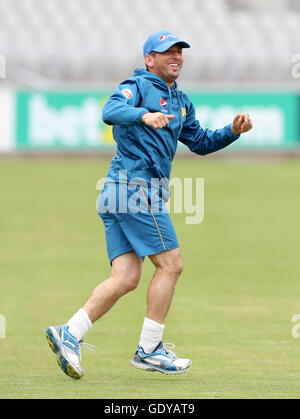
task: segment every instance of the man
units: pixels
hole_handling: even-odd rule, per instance
[[[165,209],[165,201],[169,198],[168,181],[171,170],[171,164],[175,154],[178,140],[187,145],[190,150],[198,154],[203,155],[222,149],[239,138],[240,134],[249,131],[253,126],[248,114],[238,114],[230,125],[215,131],[202,129],[195,117],[195,108],[186,95],[178,89],[176,81],[180,73],[183,63],[182,49],[190,47],[188,43],[180,40],[171,32],[161,31],[150,36],[144,44],[144,54],[146,70],[137,69],[131,78],[121,83],[114,93],[107,101],[103,110],[103,121],[113,127],[114,138],[117,143],[117,152],[111,163],[104,187],[98,199],[98,212],[102,219],[105,229],[108,255],[112,268],[110,278],[98,285],[82,308],[63,326],[49,327],[46,332],[47,339],[58,360],[60,366],[66,374],[75,379],[80,379],[84,375],[80,364],[82,339],[94,323],[106,313],[120,297],[136,288],[139,282],[144,258],[148,256],[155,267],[155,272],[147,292],[147,311],[140,337],[140,341],[131,363],[135,367],[146,370],[157,371],[167,374],[177,374],[185,372],[190,368],[191,363],[190,359],[179,358],[163,344],[164,322],[170,307],[176,282],[182,272],[183,264],[177,237],[168,213]],[[155,212],[153,208],[153,201],[157,204]],[[151,179],[157,179],[159,183],[153,183]]]

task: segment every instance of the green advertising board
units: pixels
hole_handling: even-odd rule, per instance
[[[247,133],[242,135],[239,140],[230,146],[231,149],[256,148],[260,149],[279,148],[292,148],[298,146],[299,142],[298,117],[298,98],[296,94],[284,93],[256,92],[258,93],[241,92],[237,93],[190,93],[189,97],[193,103],[196,109],[196,115],[203,127],[213,129],[219,128],[231,123],[235,115],[242,112],[247,112],[252,118],[254,125],[252,130]]]
[[[93,149],[106,150],[115,150],[115,143],[112,136],[112,127],[104,124],[101,118],[102,107],[111,92],[83,92],[19,91],[17,95],[17,123],[16,132],[17,148],[24,150],[89,150]],[[213,129],[220,128],[231,123],[236,114],[242,112],[249,112],[255,127],[248,133],[241,136],[240,140],[231,145],[228,149],[248,149],[293,148],[299,145],[298,130],[298,106],[297,95],[288,93],[277,93],[261,92],[255,93],[243,92],[235,93],[191,92],[187,94],[195,106],[197,116],[202,127]],[[180,146],[183,151],[186,146]]]
[[[106,149],[110,150],[116,146],[112,136],[112,128],[103,123],[101,116],[101,111],[104,103],[111,93],[101,92],[102,93],[79,92],[52,92],[40,91],[32,92],[22,91],[17,94],[17,148],[22,149],[34,149],[45,150],[50,149],[65,150]]]

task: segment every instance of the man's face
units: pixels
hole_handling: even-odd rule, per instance
[[[177,44],[175,44],[166,51],[162,53],[157,52],[153,52],[150,54],[145,56],[145,62],[148,67],[148,70],[161,78],[171,87],[175,81],[178,77],[184,61],[182,52],[182,48]]]

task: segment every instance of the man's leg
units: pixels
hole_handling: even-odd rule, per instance
[[[143,259],[137,257],[136,253],[132,251],[121,255],[115,258],[112,262],[112,268],[110,277],[98,285],[94,290],[84,305],[68,322],[69,331],[79,342],[91,327],[93,323],[103,316],[116,302],[120,297],[133,290],[137,287],[140,279],[142,269]]]
[[[154,255],[148,256],[156,268],[153,278],[148,288],[147,303],[147,317],[157,322],[163,324],[170,307],[176,283],[183,269],[183,263],[181,253],[179,248],[173,250],[167,251]]]
[[[135,252],[130,252],[116,257],[112,262],[112,267],[111,276],[105,281],[101,283],[96,287],[87,301],[84,305],[83,308],[87,313],[92,323],[93,323],[105,314],[116,302],[120,297],[133,290],[136,288],[139,282],[142,270],[143,260],[137,256]]]
[[[164,322],[170,307],[176,283],[182,271],[183,267],[182,259],[180,249],[178,248],[173,250],[163,252],[149,257],[156,268],[153,278],[148,288],[147,303],[147,316],[144,320],[139,345],[131,363],[134,367],[150,371],[158,371],[165,374],[178,374],[186,372],[190,368],[191,362],[189,359],[179,358],[163,344],[162,339],[164,328]]]
[[[156,268],[154,275],[148,289],[147,300],[147,312],[146,317],[144,320],[139,346],[143,348],[146,353],[152,352],[162,340],[164,328],[164,321],[169,310],[174,292],[175,286],[178,278],[182,271],[183,264],[180,249],[178,248],[173,250],[167,251],[154,255],[148,256]]]
[[[94,322],[105,314],[115,303],[121,296],[136,288],[140,278],[142,267],[143,259],[137,257],[134,252],[129,252],[121,255],[113,260],[112,265],[112,270],[110,278],[98,285],[93,292],[83,307],[74,314],[67,324],[62,326],[48,327],[46,331],[46,337],[51,348],[55,354],[59,365],[65,374],[75,379],[80,379],[83,375],[83,371],[80,364],[81,358],[80,344],[83,337],[91,327]]]

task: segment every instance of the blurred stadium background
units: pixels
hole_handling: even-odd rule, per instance
[[[0,339],[0,398],[158,398],[299,398],[299,342],[291,337],[291,317],[299,312],[300,278],[299,257],[299,201],[300,39],[300,1],[293,0],[0,0],[0,158],[0,307],[0,314],[6,318],[6,339]],[[131,75],[135,67],[144,67],[142,47],[147,35],[161,29],[173,31],[191,44],[192,49],[184,51],[185,65],[179,80],[179,87],[190,95],[203,128],[216,128],[229,124],[236,112],[249,111],[255,127],[229,148],[204,158],[175,158],[172,176],[205,179],[205,220],[201,225],[187,226],[184,214],[171,214],[179,238],[185,266],[166,325],[166,340],[176,342],[178,354],[193,359],[193,367],[189,373],[175,380],[140,373],[128,365],[136,345],[145,311],[146,289],[153,272],[152,264],[146,259],[141,283],[136,291],[124,297],[88,335],[88,341],[99,347],[99,354],[84,354],[83,361],[86,377],[78,383],[72,382],[60,372],[43,336],[46,327],[66,321],[84,302],[93,288],[109,274],[103,227],[95,211],[97,180],[105,176],[115,147],[110,128],[101,122],[101,106],[120,81]],[[181,146],[178,155],[187,151]]]
[[[191,94],[203,127],[215,128],[227,123],[236,112],[247,109],[255,121],[255,129],[231,148],[287,149],[294,150],[298,147],[299,134],[300,36],[300,3],[296,0],[254,0],[250,2],[243,0],[154,0],[150,2],[133,0],[63,0],[0,0],[0,50],[2,66],[6,64],[6,78],[0,79],[0,152],[43,150],[114,150],[114,145],[110,128],[103,126],[100,116],[101,105],[118,83],[131,75],[135,67],[144,67],[142,52],[143,43],[149,34],[164,28],[174,32],[189,42],[193,48],[185,52],[185,64],[179,81],[181,88]]]
[[[141,53],[143,42],[151,33],[166,27],[189,41],[193,48],[186,56],[186,65],[182,83],[186,85],[205,83],[252,82],[259,83],[291,83],[291,57],[298,51],[300,40],[300,3],[296,0],[254,0],[250,2],[246,0],[163,0],[144,1],[128,0],[63,0],[1,0],[0,5],[1,24],[0,35],[0,50],[7,58],[9,78],[20,85],[28,87],[59,86],[74,83],[86,83],[101,85],[114,84],[131,74],[134,67],[144,66]]]

